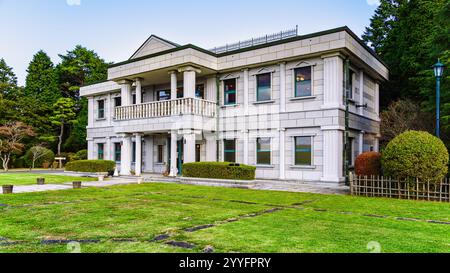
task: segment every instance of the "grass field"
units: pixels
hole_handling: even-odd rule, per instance
[[[97,179],[93,178],[79,177],[75,177],[60,175],[40,174],[19,172],[11,172],[9,173],[0,173],[0,186],[5,185],[13,185],[17,186],[22,185],[32,185],[36,184],[36,179],[41,177],[45,178],[47,184],[59,184],[76,181],[94,181]]]
[[[148,184],[12,195],[0,195],[0,252],[68,252],[67,241],[81,241],[81,252],[201,252],[204,247],[210,245],[218,252],[350,252],[367,253],[370,241],[379,244],[382,252],[450,252],[450,214],[450,204],[433,203],[402,200],[374,199],[358,197],[262,191],[155,183]],[[168,245],[172,241],[189,243],[193,248],[189,249]],[[163,234],[171,236],[159,241],[151,241],[156,237]]]

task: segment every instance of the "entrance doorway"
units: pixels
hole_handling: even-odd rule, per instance
[[[177,142],[177,163],[178,175],[182,175],[183,156],[184,146],[184,141],[182,140],[178,141]]]

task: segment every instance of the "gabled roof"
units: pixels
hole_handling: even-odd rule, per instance
[[[130,60],[133,59],[147,55],[152,54],[154,54],[163,51],[180,47],[180,45],[175,43],[168,40],[166,40],[155,35],[151,35],[136,51],[130,58]]]

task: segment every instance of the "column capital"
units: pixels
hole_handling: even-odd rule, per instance
[[[137,133],[132,134],[135,136],[139,136],[143,137],[144,135],[144,133],[139,133],[141,132]]]
[[[168,74],[171,75],[175,74],[175,76],[178,72],[178,70],[176,69],[174,70],[172,70],[168,71]]]
[[[180,67],[178,70],[178,72],[183,73],[181,72],[186,72],[193,71],[199,74],[201,73],[201,70],[193,66],[183,66],[185,67]]]
[[[133,81],[126,79],[121,80],[117,81],[117,84],[121,85],[125,85],[127,84],[131,85],[133,82]]]
[[[137,81],[142,82],[144,79],[140,77],[137,77],[133,79],[133,81],[137,82],[139,82]]]

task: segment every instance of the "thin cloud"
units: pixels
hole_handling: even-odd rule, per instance
[[[379,6],[380,4],[380,0],[367,0],[367,4],[371,6]]]
[[[70,6],[80,6],[81,4],[81,0],[66,0],[67,4]]]

